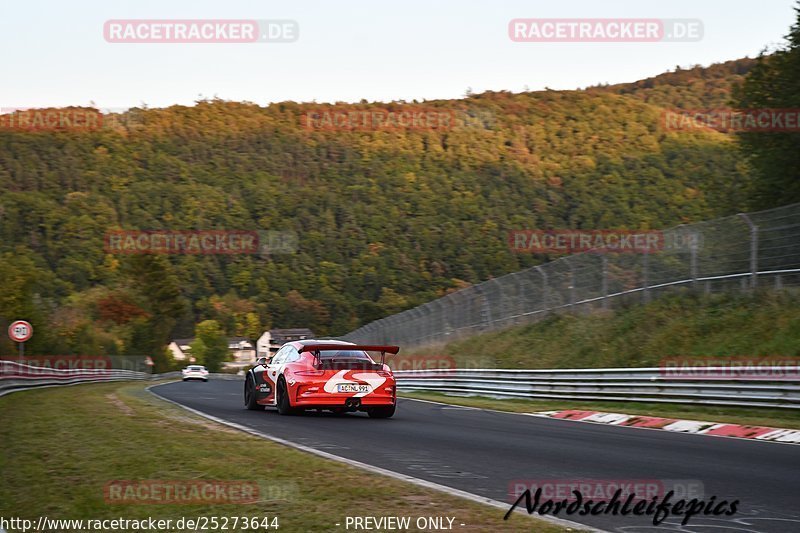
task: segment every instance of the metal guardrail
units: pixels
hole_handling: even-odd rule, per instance
[[[463,369],[441,370],[399,371],[394,373],[400,391],[430,391],[456,395],[483,396],[498,398],[564,399],[608,401],[649,402],[784,408],[800,408],[800,367],[763,367],[765,371],[772,370],[790,374],[788,379],[761,379],[753,377],[727,377],[698,379],[669,377],[659,368],[532,370],[467,370]],[[726,370],[721,367],[706,367],[705,369],[693,368],[694,372]]]
[[[208,376],[210,380],[239,380],[243,381],[245,377],[244,375],[240,375],[227,373],[209,373]],[[155,380],[164,379],[172,379],[181,378],[182,376],[181,371],[170,372],[150,375],[149,379]]]
[[[405,391],[432,391],[460,395],[474,395],[502,398],[559,399],[648,402],[789,408],[800,408],[800,367],[759,367],[762,372],[785,375],[787,379],[774,379],[738,376],[700,379],[665,376],[662,368],[577,369],[551,370],[486,370],[449,369],[398,371],[394,372],[399,389]],[[128,370],[110,369],[56,369],[31,366],[9,361],[0,361],[0,396],[22,389],[34,387],[111,381],[179,378],[180,372],[153,374]],[[213,380],[243,380],[242,375],[215,373],[208,376]],[[699,374],[728,371],[726,367],[696,367],[691,370]]]
[[[181,372],[177,371],[158,374],[119,369],[62,369],[29,365],[7,360],[0,360],[0,396],[16,391],[39,387],[85,383],[118,381],[172,379],[181,377]],[[221,373],[210,373],[208,379],[217,380],[244,380],[243,376]]]
[[[101,382],[148,379],[149,374],[130,370],[114,369],[64,369],[40,367],[0,359],[0,396],[18,390],[36,387],[60,385],[68,385],[80,383]]]

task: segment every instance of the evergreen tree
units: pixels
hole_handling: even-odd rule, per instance
[[[800,2],[796,8],[797,20],[786,37],[787,41],[783,47],[771,54],[762,53],[757,64],[748,75],[740,89],[736,91],[736,103],[740,109],[769,109],[790,111],[795,117],[793,132],[741,132],[739,136],[743,152],[758,174],[752,206],[757,210],[800,201],[800,132],[797,118],[800,114]]]

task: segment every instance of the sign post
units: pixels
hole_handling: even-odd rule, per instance
[[[24,343],[32,337],[33,329],[29,322],[21,320],[17,320],[12,322],[8,329],[8,334],[11,340],[17,342],[19,347],[19,354],[20,360],[24,355]]]

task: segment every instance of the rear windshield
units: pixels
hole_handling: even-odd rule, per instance
[[[325,350],[320,352],[320,356],[323,361],[328,360],[355,360],[367,362],[373,362],[366,352],[355,350]]]
[[[200,371],[204,369],[204,367],[202,366],[189,366],[188,369],[192,371]]]

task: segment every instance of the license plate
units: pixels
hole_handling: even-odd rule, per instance
[[[343,393],[366,393],[370,392],[370,386],[366,384],[355,384],[347,383],[345,384],[338,384],[338,392]]]

